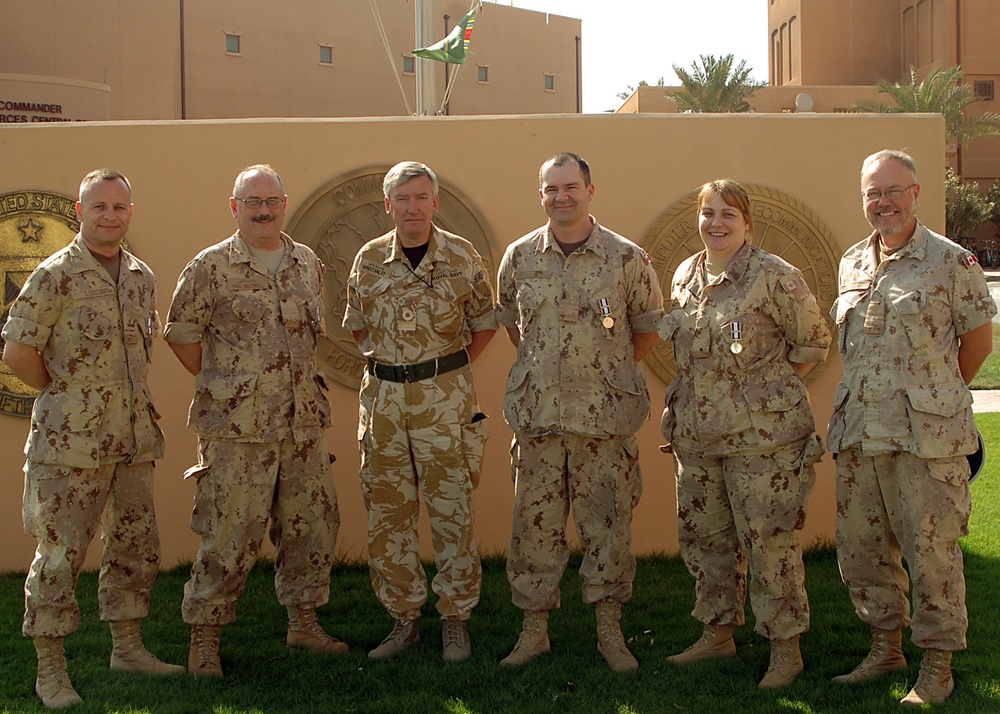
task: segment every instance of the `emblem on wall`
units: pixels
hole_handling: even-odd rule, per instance
[[[754,224],[753,244],[782,258],[798,268],[818,301],[820,310],[834,330],[829,313],[838,292],[837,272],[839,260],[832,248],[833,242],[831,231],[807,206],[786,194],[764,186],[742,184],[749,194]],[[674,272],[683,260],[705,248],[698,233],[697,192],[693,192],[669,208],[648,230],[641,244],[650,256],[661,282],[665,303],[669,303],[670,287]],[[659,342],[645,360],[655,374],[668,384],[677,372],[670,343]],[[826,363],[820,363],[810,374],[810,378],[819,374]]]
[[[385,213],[382,186],[383,179],[390,166],[361,169],[335,178],[322,187],[300,205],[285,228],[293,239],[312,248],[324,263],[324,296],[327,336],[319,342],[319,361],[328,377],[349,388],[358,389],[366,364],[349,331],[341,326],[347,302],[347,281],[355,255],[364,243],[393,229],[392,219]],[[434,224],[469,240],[480,254],[494,282],[496,265],[494,245],[483,218],[470,201],[454,188],[446,185],[439,175],[440,206]]]
[[[3,287],[3,310],[0,327],[6,322],[11,304],[17,296],[25,280],[40,262],[72,241],[79,228],[75,210],[75,199],[55,193],[29,190],[0,194],[0,277]],[[21,417],[29,417],[36,392],[12,374],[5,364],[0,361],[0,412]],[[0,351],[4,345],[0,339]]]

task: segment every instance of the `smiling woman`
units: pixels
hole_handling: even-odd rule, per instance
[[[667,389],[661,427],[675,461],[679,547],[683,560],[697,583],[694,616],[704,624],[703,636],[688,649],[667,659],[678,665],[735,656],[734,628],[743,624],[748,569],[754,583],[750,591],[757,632],[771,641],[770,667],[758,686],[769,689],[787,686],[804,671],[798,636],[809,629],[809,611],[801,546],[795,532],[804,526],[807,502],[815,480],[814,466],[823,454],[802,375],[825,357],[832,338],[801,272],[782,259],[747,243],[754,227],[748,192],[731,179],[706,182],[698,194],[699,230],[705,249],[680,264],[672,279],[669,310],[660,325],[659,336],[671,342],[679,372]]]

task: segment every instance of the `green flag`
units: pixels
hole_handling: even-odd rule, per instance
[[[461,20],[445,39],[428,47],[415,49],[411,54],[416,57],[450,63],[464,64],[465,63],[477,10],[473,9]]]

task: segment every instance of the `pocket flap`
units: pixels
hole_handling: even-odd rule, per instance
[[[971,392],[965,385],[956,385],[949,387],[909,387],[905,389],[913,410],[946,417],[953,416],[963,409],[972,405],[973,399]]]
[[[257,375],[252,373],[240,372],[224,372],[217,370],[203,370],[196,378],[196,386],[197,390],[205,393],[214,399],[220,400],[246,397],[255,390]]]

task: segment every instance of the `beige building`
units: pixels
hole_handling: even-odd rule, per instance
[[[0,123],[32,123],[47,118],[105,120],[300,117],[403,116],[416,112],[416,62],[429,66],[437,100],[431,112],[438,110],[445,91],[446,64],[413,58],[410,52],[415,46],[415,0],[282,0],[31,0],[0,0]],[[477,16],[466,65],[447,64],[448,84],[453,84],[447,113],[454,115],[578,113],[581,106],[581,20],[485,2]],[[432,42],[443,38],[470,9],[471,0],[425,0],[433,7]],[[97,96],[81,102],[79,83]],[[42,105],[61,107],[58,112],[36,110]]]
[[[934,70],[962,66],[964,80],[982,100],[970,107],[969,112],[998,111],[1000,107],[996,102],[996,84],[1000,79],[1000,8],[996,0],[827,0],[768,0],[769,44],[769,84],[775,87],[800,87],[819,105],[829,90],[838,91],[841,85],[871,85],[880,79],[908,81],[911,66],[922,79]],[[957,151],[949,160],[964,177],[988,184],[1000,176],[1000,141],[986,138]]]
[[[1000,73],[1000,3],[993,0],[757,0],[768,3],[769,43],[769,65],[768,86],[758,89],[748,102],[756,113],[849,113],[860,99],[877,99],[893,104],[887,96],[875,93],[873,86],[879,79],[908,82],[911,66],[922,79],[934,70],[962,66],[964,79],[983,100],[969,107],[969,112],[1000,111],[995,92]],[[963,148],[949,147],[948,162],[968,179],[974,179],[987,186],[1000,175],[1000,139],[982,139]],[[641,86],[617,111],[623,113],[677,113],[677,105],[666,96],[667,87]]]

